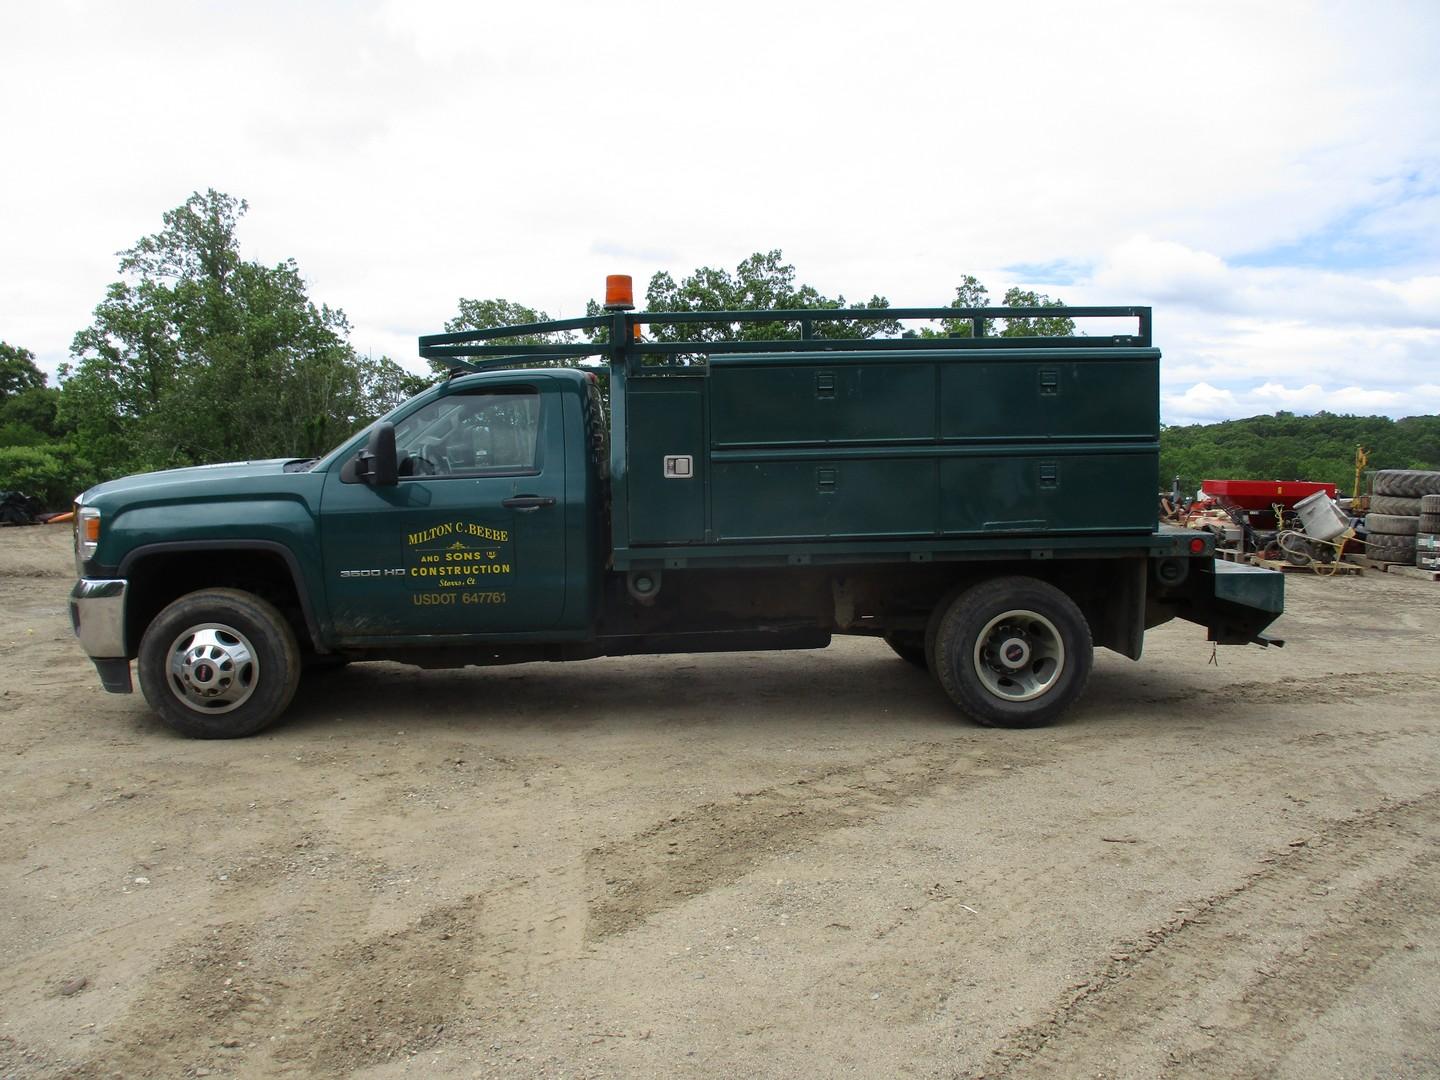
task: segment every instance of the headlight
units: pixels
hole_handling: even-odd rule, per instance
[[[77,563],[90,559],[95,554],[100,536],[101,526],[101,513],[98,507],[77,506],[75,514],[75,547]]]

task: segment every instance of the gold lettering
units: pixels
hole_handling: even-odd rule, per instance
[[[443,523],[429,529],[407,535],[407,545],[414,546],[442,536],[450,535],[455,531],[455,527],[449,523]]]

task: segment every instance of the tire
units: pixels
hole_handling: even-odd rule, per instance
[[[163,722],[181,734],[195,738],[237,738],[254,734],[275,721],[290,703],[299,681],[302,661],[294,630],[276,607],[252,594],[233,589],[217,588],[193,592],[172,602],[152,621],[142,637],[138,665],[141,687],[147,701]]]
[[[1038,579],[1017,576],[994,579],[970,587],[951,602],[940,619],[934,647],[935,673],[946,693],[961,710],[982,725],[1023,729],[1048,724],[1066,710],[1082,693],[1094,661],[1090,629],[1078,607],[1064,592]]]
[[[896,655],[910,664],[923,670],[928,666],[923,634],[913,632],[908,633],[892,631],[886,633],[883,639]]]
[[[926,625],[924,644],[928,670],[938,679],[938,662],[935,655],[935,650],[944,616],[957,597],[961,595],[970,586],[961,586],[953,589],[941,598],[932,610]]]
[[[1416,498],[1429,494],[1440,494],[1440,472],[1416,470],[1380,470],[1374,474],[1373,494]]]
[[[1416,558],[1416,543],[1414,537],[1404,537],[1379,534],[1370,536],[1367,540],[1365,553],[1371,560],[1379,562],[1392,562],[1413,565]]]
[[[1403,516],[1369,513],[1365,519],[1365,527],[1368,534],[1386,534],[1392,536],[1414,536],[1418,531],[1419,517]]]
[[[1420,504],[1417,512],[1422,515],[1440,515],[1440,494],[1424,495],[1419,500]]]
[[[1405,498],[1394,496],[1375,495],[1369,499],[1369,512],[1389,515],[1416,516],[1421,513],[1421,500],[1417,498]]]
[[[1303,535],[1290,531],[1280,533],[1277,537],[1276,545],[1284,560],[1295,566],[1308,566],[1314,561],[1316,553],[1311,547],[1307,538]]]
[[[1440,513],[1432,514],[1421,514],[1418,519],[1417,534],[1440,534]]]

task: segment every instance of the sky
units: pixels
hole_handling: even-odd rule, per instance
[[[440,330],[461,297],[510,299],[564,318],[579,315],[610,273],[682,275],[779,247],[805,283],[855,301],[879,293],[899,307],[947,304],[964,274],[976,274],[996,297],[1017,284],[1078,304],[1152,305],[1162,360],[1162,420],[1174,425],[1285,411],[1401,415],[1440,413],[1440,2],[1079,3],[627,2],[325,2],[167,3],[0,0],[0,340],[29,348],[52,373],[118,273],[117,253],[161,228],[161,214],[209,187],[249,201],[239,232],[243,256],[271,264],[294,257],[315,299],[347,312],[355,348],[422,370],[415,337]]]

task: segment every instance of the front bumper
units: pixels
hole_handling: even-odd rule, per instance
[[[125,636],[125,603],[128,584],[124,579],[82,579],[75,584],[70,595],[69,606],[73,629],[86,653],[94,662],[105,690],[116,693],[130,693],[132,688]]]

